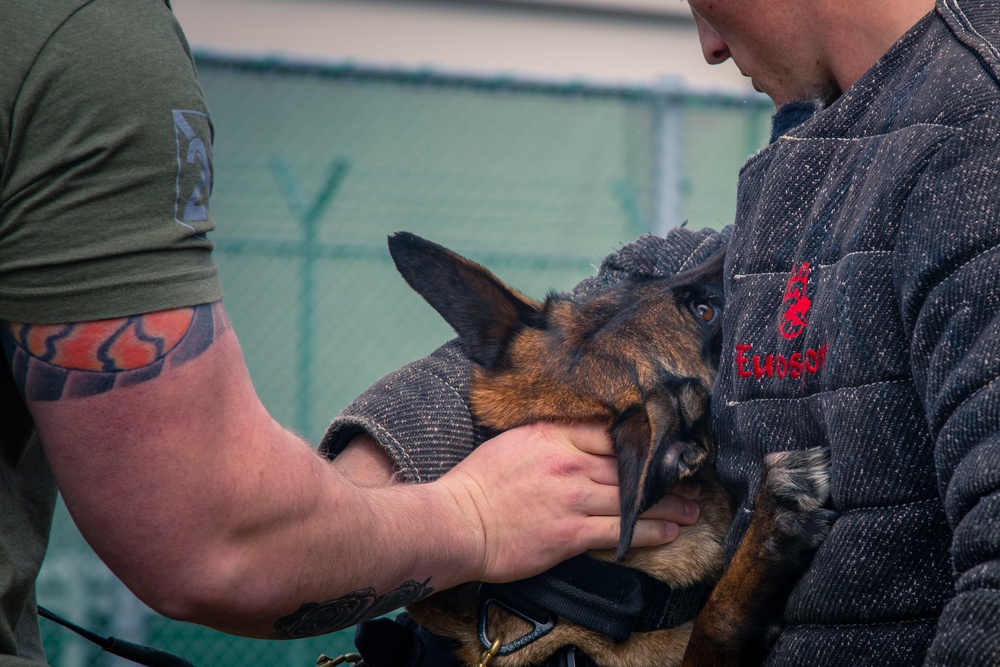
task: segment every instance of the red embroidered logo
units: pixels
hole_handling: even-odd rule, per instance
[[[803,333],[808,324],[808,312],[811,306],[811,301],[806,294],[809,272],[809,263],[805,262],[797,270],[793,272],[786,285],[785,292],[782,303],[784,310],[779,327],[780,334],[787,339],[793,339]]]
[[[805,376],[818,374],[826,365],[828,346],[824,343],[814,348],[784,354],[777,352],[755,353],[753,344],[737,344],[735,362],[737,375],[741,378],[771,378],[805,380]],[[807,295],[810,263],[805,262],[794,270],[786,284],[781,309],[781,318],[778,324],[779,332],[784,339],[793,339],[801,335],[807,327],[811,300]]]

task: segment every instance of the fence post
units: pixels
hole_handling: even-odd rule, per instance
[[[682,83],[677,77],[666,77],[659,80],[653,89],[654,159],[653,172],[653,215],[651,233],[662,236],[671,229],[683,223],[683,196],[684,118]]]
[[[300,286],[300,336],[297,358],[297,376],[299,380],[296,423],[302,435],[311,433],[312,415],[314,364],[313,365],[315,323],[314,312],[316,308],[315,288],[319,238],[319,220],[330,204],[349,168],[348,161],[343,158],[337,158],[330,163],[324,182],[312,203],[307,203],[297,184],[289,165],[278,156],[274,156],[269,165],[284,190],[290,206],[300,225],[302,232],[302,253],[303,265]]]

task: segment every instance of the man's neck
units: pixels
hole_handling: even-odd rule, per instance
[[[835,26],[827,32],[826,47],[832,66],[832,72],[841,91],[847,90],[885,54],[887,50],[928,13],[934,9],[935,0],[863,0],[857,1],[836,0],[822,3],[823,25]]]

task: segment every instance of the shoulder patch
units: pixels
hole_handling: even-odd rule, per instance
[[[209,116],[202,112],[190,110],[173,110],[172,114],[176,141],[177,159],[176,195],[174,209],[174,218],[175,222],[196,232],[205,231],[194,226],[200,223],[206,222],[209,217],[209,199],[212,187],[211,125]]]

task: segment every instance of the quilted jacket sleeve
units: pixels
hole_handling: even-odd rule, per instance
[[[926,662],[935,665],[1000,665],[1000,635],[996,626],[1000,613],[1000,354],[997,347],[1000,336],[1000,114],[997,110],[978,119],[940,149],[908,204],[907,215],[900,230],[894,269],[904,320],[910,328],[912,369],[926,409],[929,426],[935,440],[935,461],[940,491],[953,535],[951,551],[955,581],[955,595],[946,605]]]
[[[332,423],[320,446],[320,451],[332,459],[357,435],[367,432],[382,446],[394,461],[403,479],[408,482],[431,482],[458,463],[491,434],[475,425],[467,404],[470,364],[460,343],[453,339],[426,358],[416,361],[384,377],[351,403]],[[710,257],[729,241],[728,231],[721,233],[708,229],[697,231],[677,227],[664,237],[644,236],[620,249],[605,259],[597,276],[584,280],[574,290],[580,294],[596,293],[631,275],[670,275],[695,266]]]

